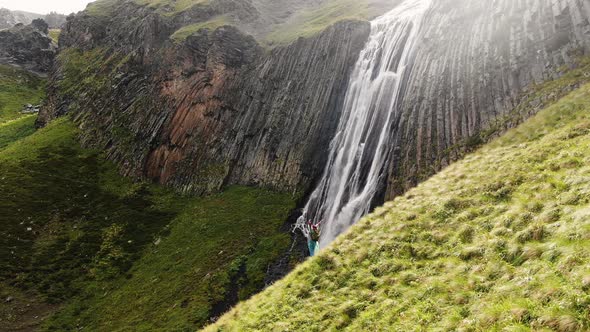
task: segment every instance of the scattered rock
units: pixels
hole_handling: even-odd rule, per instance
[[[22,114],[35,114],[39,113],[40,109],[41,109],[41,105],[36,105],[34,106],[30,104],[26,104],[28,105],[23,105],[23,109],[19,112]]]

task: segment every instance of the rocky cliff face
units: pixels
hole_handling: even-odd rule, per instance
[[[51,38],[47,35],[48,31],[48,25],[42,19],[36,19],[29,25],[18,24],[11,29],[0,30],[0,63],[9,65],[18,66],[30,71],[44,75],[48,73],[51,68],[58,46],[54,44]]]
[[[369,24],[357,21],[345,21],[330,27],[315,37],[299,40],[290,45],[269,50],[262,49],[254,38],[231,26],[201,30],[178,44],[167,38],[177,29],[177,17],[166,19],[149,8],[127,3],[120,7],[114,17],[79,15],[68,22],[60,38],[60,46],[64,49],[53,74],[48,105],[41,113],[38,123],[42,124],[61,114],[71,113],[85,130],[82,140],[86,145],[104,148],[112,159],[119,162],[124,173],[135,177],[148,178],[189,192],[200,193],[215,191],[228,184],[254,184],[282,190],[305,190],[316,175],[321,172],[329,142],[334,133],[349,74],[369,33]]]
[[[586,79],[582,77],[570,86],[556,86],[553,92],[536,95],[535,84],[550,80],[577,66],[580,57],[590,52],[590,2],[583,0],[500,0],[496,1],[436,0],[427,19],[411,76],[407,79],[405,97],[393,133],[395,141],[386,196],[392,197],[412,186],[458,158],[466,151],[506,128],[512,127],[541,108],[545,104],[572,89]]]
[[[50,86],[49,102],[39,118],[40,125],[61,114],[72,113],[84,131],[83,140],[87,145],[105,149],[127,175],[151,179],[187,191],[199,193],[214,191],[226,184],[255,184],[284,190],[305,191],[322,170],[328,145],[335,132],[348,76],[369,32],[369,23],[346,21],[332,26],[321,33],[268,51],[244,31],[260,37],[268,31],[258,28],[266,22],[262,13],[270,8],[267,2],[218,0],[171,15],[161,15],[174,8],[141,6],[126,0],[104,12],[79,14],[68,21],[60,40],[62,50]],[[424,28],[411,74],[406,80],[404,98],[392,132],[391,161],[381,199],[392,197],[437,171],[494,134],[517,123],[574,86],[558,87],[555,93],[536,97],[534,85],[560,75],[590,50],[590,5],[585,0],[500,0],[496,1],[434,0]],[[171,41],[170,36],[181,27],[199,22],[207,22],[222,15],[238,26],[198,30],[185,40]]]

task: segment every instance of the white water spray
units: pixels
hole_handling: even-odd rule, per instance
[[[384,179],[389,157],[390,141],[392,124],[396,118],[402,94],[404,79],[411,70],[418,33],[432,0],[406,0],[396,8],[372,22],[370,37],[352,73],[337,133],[331,143],[328,162],[321,180],[311,196],[296,226],[309,238],[307,221],[311,219],[315,223],[321,222],[322,233],[320,243],[322,247],[333,241],[336,237],[370,211],[372,201]]]

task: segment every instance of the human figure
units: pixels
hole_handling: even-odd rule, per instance
[[[319,241],[321,236],[321,232],[320,227],[321,222],[314,224],[310,219],[307,224],[309,230],[308,249],[309,247],[310,256],[314,256],[319,250]]]

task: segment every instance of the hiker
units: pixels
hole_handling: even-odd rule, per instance
[[[318,253],[319,249],[319,242],[321,234],[320,227],[321,222],[316,224],[315,224],[310,220],[309,219],[307,226],[308,224],[309,232],[308,246],[309,248],[310,256],[314,256],[317,251]]]

